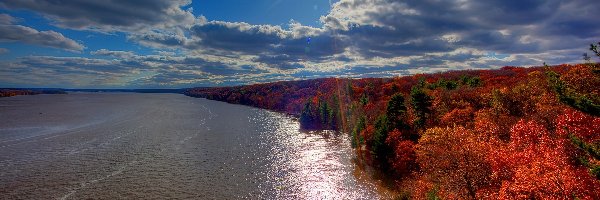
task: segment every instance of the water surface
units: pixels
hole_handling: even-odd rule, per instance
[[[376,183],[355,166],[352,160],[353,153],[347,135],[329,131],[308,133],[299,131],[299,123],[289,116],[265,110],[173,94],[98,93],[73,93],[66,95],[50,95],[20,96],[0,99],[0,188],[0,199],[113,199],[117,198],[148,199],[174,198],[179,199],[375,199],[385,196]]]

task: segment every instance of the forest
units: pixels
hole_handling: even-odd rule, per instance
[[[0,88],[0,98],[3,97],[8,97],[22,95],[28,95],[47,94],[66,94],[66,92],[60,89],[30,89],[10,88]]]
[[[350,134],[353,147],[359,160],[382,171],[393,180],[393,187],[399,191],[398,199],[600,199],[600,117],[600,63],[587,61],[583,64],[531,67],[527,68],[508,66],[499,69],[455,71],[390,78],[365,78],[361,79],[331,78],[295,81],[288,81],[242,86],[210,88],[193,88],[186,91],[185,95],[274,110],[297,116],[303,129],[312,130],[331,129]]]

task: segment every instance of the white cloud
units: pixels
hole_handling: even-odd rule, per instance
[[[89,60],[46,58],[27,58],[4,64],[11,66],[37,67],[30,64],[36,63],[41,66],[61,66],[71,69],[85,68],[81,73],[95,71],[84,66],[95,66],[109,77],[112,69],[120,84],[173,86],[191,84],[202,85],[252,83],[277,80],[287,80],[310,77],[335,76],[358,77],[362,75],[383,76],[404,75],[420,72],[434,72],[453,69],[492,68],[507,65],[540,65],[543,60],[551,64],[578,62],[589,43],[594,42],[600,32],[595,15],[600,6],[592,0],[575,0],[567,2],[555,0],[505,1],[501,0],[481,1],[470,0],[446,1],[341,0],[333,4],[330,12],[320,18],[323,27],[310,27],[291,20],[287,26],[249,24],[244,22],[211,21],[202,16],[194,17],[189,9],[181,8],[189,5],[190,1],[164,1],[152,0],[134,9],[121,9],[128,1],[90,2],[67,0],[62,6],[48,0],[32,0],[24,1],[8,0],[0,4],[9,8],[22,8],[35,11],[52,20],[56,25],[70,29],[125,33],[128,41],[152,48],[157,55],[138,55],[134,52],[102,49],[89,53],[101,59]],[[81,51],[83,46],[53,31],[43,32],[38,31],[37,35],[52,35],[66,42],[49,44],[38,40],[29,42],[53,47]],[[9,24],[3,31],[19,29],[23,32],[34,32],[25,27],[11,24],[16,20],[7,15],[0,14],[0,24]],[[64,71],[54,68],[44,69],[47,74],[58,74]],[[5,40],[20,41],[25,39],[5,39],[16,34],[4,34]],[[489,51],[504,56],[495,58],[488,56]],[[96,63],[76,66],[72,62]],[[105,76],[104,81],[115,80]],[[76,71],[69,71],[72,75],[77,76]]]
[[[71,39],[64,36],[60,33],[51,30],[47,31],[39,31],[29,27],[18,25],[0,25],[0,41],[8,42],[17,41],[26,43],[31,44],[63,49],[76,52],[81,52],[86,47]]]

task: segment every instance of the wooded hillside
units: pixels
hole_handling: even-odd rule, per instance
[[[518,67],[505,67],[495,70],[472,70],[418,75],[385,79],[381,78],[349,79],[332,78],[297,81],[288,81],[235,87],[197,88],[186,91],[186,95],[269,109],[296,115],[304,129],[334,129],[351,134],[358,159],[381,169],[394,179],[402,198],[407,197],[417,198],[478,199],[494,197],[504,199],[600,199],[600,106],[600,64],[567,65],[526,68]]]

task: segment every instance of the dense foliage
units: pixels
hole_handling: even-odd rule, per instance
[[[0,88],[0,97],[8,97],[20,95],[28,95],[47,94],[67,94],[64,91],[55,89],[34,89],[36,90],[28,89],[4,89]]]
[[[353,145],[360,159],[387,172],[404,196],[420,199],[424,198],[465,199],[600,199],[600,111],[600,79],[599,64],[588,64],[535,67],[530,68],[506,67],[495,70],[479,70],[457,71],[392,78],[341,79],[335,78],[281,82],[232,87],[189,89],[187,95],[276,110],[298,116],[302,127],[308,129],[336,129],[351,134]]]

